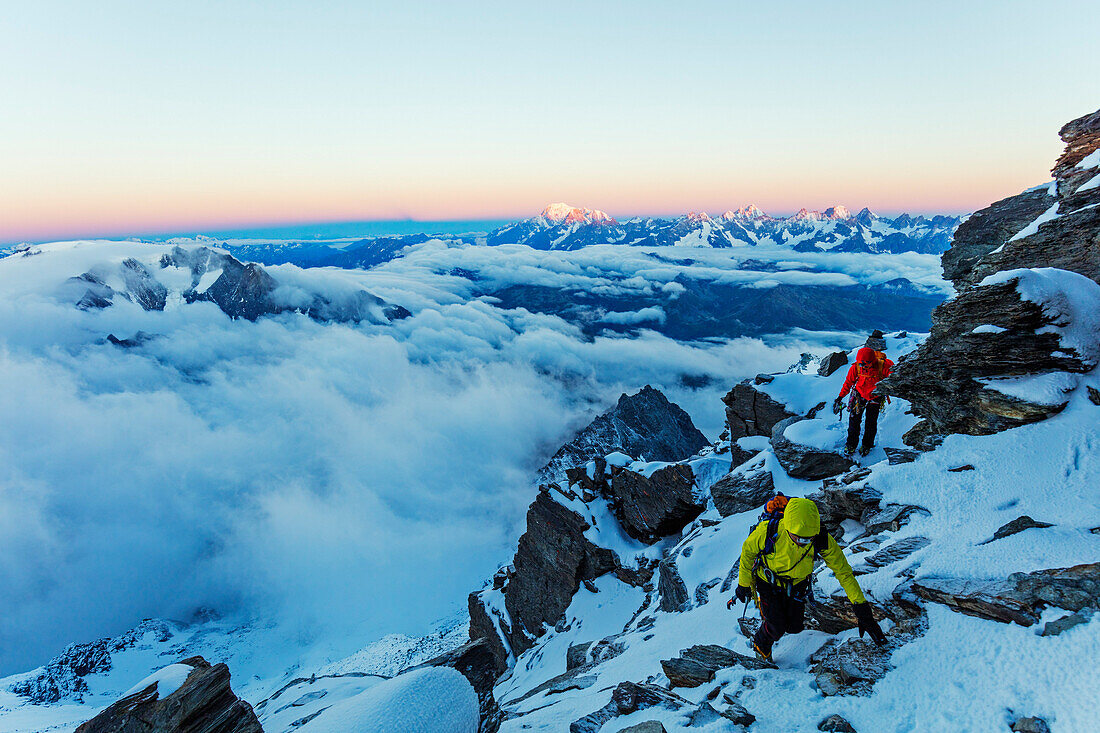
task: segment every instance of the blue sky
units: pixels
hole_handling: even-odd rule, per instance
[[[85,2],[5,3],[6,38],[1,47],[0,155],[7,171],[0,184],[0,240],[321,220],[501,218],[526,215],[557,199],[604,209],[616,215],[719,211],[752,201],[776,213],[837,203],[885,211],[968,211],[1043,180],[1060,146],[1055,132],[1063,122],[1096,109],[1099,60],[1085,30],[1100,27],[1100,9],[1086,2],[856,3],[613,2],[601,3],[403,2]]]

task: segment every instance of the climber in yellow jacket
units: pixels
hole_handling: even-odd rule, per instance
[[[759,657],[770,661],[774,643],[786,633],[800,633],[804,628],[805,604],[810,595],[811,577],[815,558],[820,556],[834,573],[854,607],[861,636],[867,633],[880,645],[885,642],[885,637],[875,619],[849,564],[837,543],[822,527],[818,508],[812,500],[801,498],[788,498],[780,494],[768,502],[764,518],[751,532],[742,547],[736,594],[727,605],[731,607],[735,600],[746,602],[752,597],[756,598],[762,622],[753,640],[753,648]]]

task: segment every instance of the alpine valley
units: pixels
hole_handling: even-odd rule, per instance
[[[842,206],[772,218],[751,205],[719,215],[619,221],[600,211],[553,203],[538,216],[485,232],[317,241],[189,239],[61,242],[20,246],[0,261],[0,364],[8,387],[0,398],[0,590],[0,733],[154,731],[309,733],[436,731],[450,733],[730,731],[1093,731],[1100,691],[1100,249],[1100,110],[1065,124],[1052,180],[962,218],[853,214]],[[859,636],[855,614],[830,571],[818,569],[805,632],[779,640],[772,663],[753,656],[746,639],[760,619],[752,605],[729,607],[742,542],[774,492],[814,499],[887,634],[883,647]],[[875,449],[863,457],[842,453],[845,425],[829,409],[866,334],[881,328],[894,367]]]

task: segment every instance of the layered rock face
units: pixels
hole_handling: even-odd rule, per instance
[[[960,226],[951,249],[943,255],[944,273],[960,289],[958,295],[935,309],[930,337],[917,351],[901,361],[884,385],[888,392],[911,401],[913,412],[924,419],[905,437],[908,444],[927,448],[939,435],[951,433],[988,434],[1049,417],[1063,408],[1076,382],[1069,376],[1090,371],[1097,365],[1096,334],[1068,338],[1066,327],[1086,328],[1096,315],[1086,312],[1100,292],[1083,279],[1100,282],[1100,152],[1100,110],[1065,125],[1060,133],[1067,146],[1053,169],[1055,184],[994,203]],[[1037,388],[1017,389],[1019,379],[1030,376]],[[1036,375],[1046,378],[1045,386],[1033,381]]]
[[[692,455],[708,444],[706,437],[694,426],[689,415],[677,405],[669,401],[659,390],[647,385],[634,395],[621,395],[615,407],[595,419],[568,443],[562,446],[539,472],[540,479],[546,482],[560,481],[564,478],[565,470],[617,451],[630,456],[652,461],[677,461]]]
[[[211,665],[201,657],[192,657],[179,663],[193,668],[179,688],[162,697],[156,681],[142,690],[121,699],[76,729],[77,733],[144,733],[151,730],[161,733],[262,733],[262,728],[250,705],[237,697],[231,690],[229,668],[224,664]]]

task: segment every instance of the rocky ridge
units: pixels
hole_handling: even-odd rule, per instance
[[[1091,347],[1100,326],[1095,316],[1100,300],[1100,191],[1100,140],[1100,110],[1068,123],[1059,133],[1067,147],[1053,168],[1054,184],[997,202],[974,215],[958,229],[955,245],[943,257],[945,275],[959,288],[958,295],[933,311],[931,335],[919,349],[898,364],[886,389],[912,402],[914,413],[924,419],[906,439],[910,445],[926,447],[947,433],[988,434],[1047,418],[1064,408],[1083,375],[1092,372],[1100,361],[1100,352]],[[1033,384],[1045,379],[1046,388],[1018,389],[1021,378],[1029,378]],[[1075,324],[1077,337],[1064,330],[1067,324]]]

